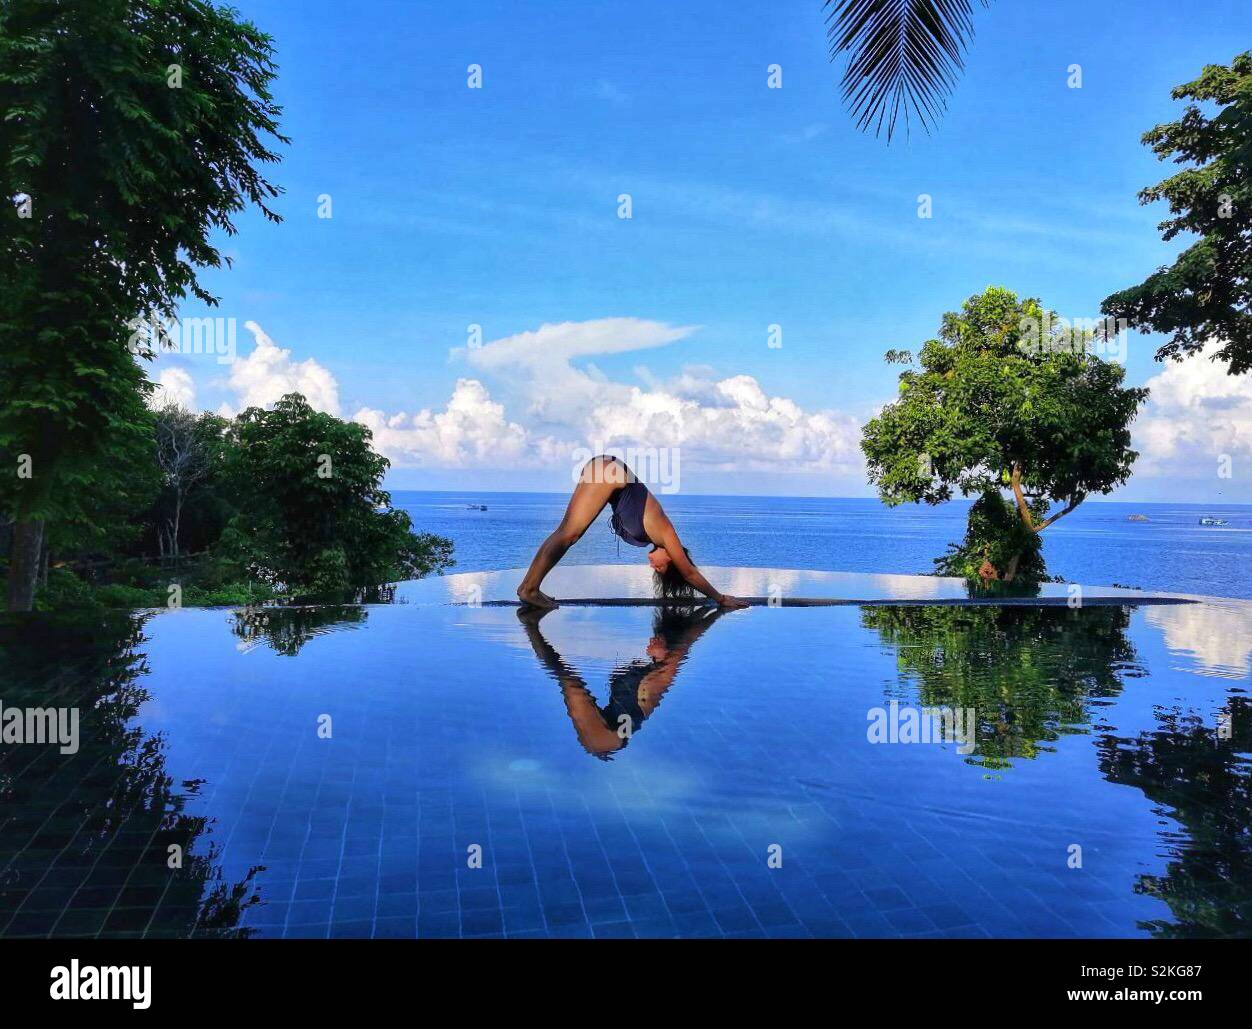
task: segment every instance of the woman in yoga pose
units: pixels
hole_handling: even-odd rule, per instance
[[[746,602],[717,591],[692,563],[673,526],[656,498],[621,460],[604,455],[593,458],[584,467],[560,525],[540,546],[516,593],[523,602],[545,608],[557,607],[557,601],[540,590],[544,578],[594,521],[606,504],[612,505],[611,528],[625,542],[636,547],[651,547],[646,557],[653,570],[658,595],[667,598],[690,596],[694,589],[727,608],[747,607]]]

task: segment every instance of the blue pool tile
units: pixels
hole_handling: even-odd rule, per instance
[[[419,937],[436,938],[455,938],[461,935],[461,922],[459,913],[437,913],[429,912],[419,908],[417,929]]]
[[[546,929],[547,924],[541,908],[537,906],[531,907],[507,907],[503,909],[502,914],[505,929],[510,934],[520,931],[528,931]]]
[[[723,932],[728,935],[738,935],[745,932],[759,930],[760,926],[752,912],[745,904],[737,907],[727,908],[714,908],[712,912],[713,917]]]
[[[410,918],[415,919],[419,908],[419,899],[417,893],[380,893],[377,899],[376,918],[380,920],[387,918]]]
[[[543,913],[547,924],[552,928],[586,924],[586,915],[581,905],[577,903],[569,904],[543,904]]]
[[[464,936],[479,936],[489,934],[502,934],[504,930],[504,920],[503,913],[498,908],[467,911],[461,911],[461,931]]]
[[[472,888],[464,888],[458,891],[460,906],[463,911],[474,911],[488,909],[498,909],[501,904],[501,896],[499,890],[495,885]]]
[[[418,893],[419,907],[422,912],[434,914],[460,911],[459,896],[456,890],[436,890],[434,891],[422,891]]]
[[[417,918],[413,917],[380,917],[375,920],[372,934],[373,938],[392,939],[414,939],[417,935]]]
[[[288,924],[284,932],[284,937],[294,939],[326,939],[330,928],[329,923],[315,923],[313,924]]]

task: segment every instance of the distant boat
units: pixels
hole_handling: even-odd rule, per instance
[[[1228,524],[1225,519],[1206,516],[1199,519],[1199,524],[1203,526],[1222,526]]]
[[[483,504],[470,504],[466,506],[468,510],[475,510],[484,511],[488,510],[487,505]]]
[[[1140,514],[1131,514],[1127,520],[1133,522],[1148,522],[1149,518],[1147,516]]]

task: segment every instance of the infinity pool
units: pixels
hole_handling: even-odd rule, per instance
[[[891,606],[880,603],[722,612],[568,606],[539,618],[489,601],[510,597],[510,572],[406,584],[390,605],[164,612],[74,622],[43,620],[0,628],[0,701],[5,708],[76,707],[82,720],[77,754],[34,744],[0,746],[0,934],[334,937],[1247,936],[1252,922],[1252,603],[1224,600],[1172,606]],[[739,594],[766,595],[781,581],[790,595],[959,600],[946,581],[756,570],[725,571]],[[642,585],[633,569],[572,569],[551,591],[564,596],[638,596]]]

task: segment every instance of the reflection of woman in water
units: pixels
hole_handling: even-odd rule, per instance
[[[648,660],[635,660],[614,669],[609,678],[610,696],[604,707],[599,707],[582,677],[564,661],[542,634],[538,623],[547,611],[523,608],[518,613],[536,655],[560,685],[568,713],[580,743],[587,752],[603,760],[609,760],[613,753],[625,747],[633,733],[657,707],[694,642],[722,615],[723,611],[707,608],[692,609],[658,608],[653,617],[653,635],[647,646]]]
[[[620,539],[633,546],[651,548],[646,557],[652,567],[658,595],[668,598],[690,596],[695,589],[724,607],[735,608],[748,606],[740,599],[719,593],[697,569],[657,499],[623,462],[612,456],[598,456],[589,461],[583,469],[562,521],[554,532],[542,543],[517,591],[520,600],[538,607],[549,608],[557,606],[556,601],[540,589],[543,579],[581,537],[608,503],[613,508],[611,527]]]

